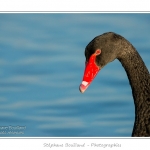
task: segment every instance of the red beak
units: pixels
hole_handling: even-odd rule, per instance
[[[93,55],[92,54],[89,60],[86,64],[84,73],[83,77],[82,82],[79,87],[80,92],[83,93],[88,87],[95,77],[100,70],[100,67],[96,65],[95,61],[96,57],[96,55],[99,55],[100,53],[100,49],[97,54],[97,50]]]

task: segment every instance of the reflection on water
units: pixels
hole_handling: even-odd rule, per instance
[[[108,64],[99,74],[84,94],[80,93],[78,88],[81,81],[84,69],[84,48],[94,37],[108,31],[113,31],[122,35],[130,41],[137,49],[144,60],[148,68],[150,68],[149,53],[150,46],[149,27],[150,14],[0,14],[0,90],[0,137],[19,136],[38,136],[61,137],[72,136],[77,137],[92,136],[130,136],[131,134],[134,121],[134,106],[131,93],[131,89],[125,72],[120,63],[116,60],[112,63]]]

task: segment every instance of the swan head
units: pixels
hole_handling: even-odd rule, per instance
[[[102,68],[108,63],[114,60],[118,57],[120,48],[120,44],[122,38],[121,36],[111,32],[108,32],[96,37],[86,46],[85,51],[85,59],[86,57],[85,64],[85,68],[83,77],[82,82],[79,87],[80,92],[83,93],[88,87],[96,76],[100,70]]]

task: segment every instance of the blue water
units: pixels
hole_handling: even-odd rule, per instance
[[[85,61],[84,54],[85,46],[96,36],[108,31],[112,31],[122,35],[134,45],[142,57],[150,71],[150,14],[107,14],[99,13],[95,14],[77,13],[63,14],[59,13],[37,14],[5,14],[1,13],[0,16],[0,137],[63,137],[127,137],[131,136],[134,120],[134,105],[130,86],[125,72],[118,59],[111,63],[101,70],[93,82],[84,94],[80,93],[78,87],[81,82],[83,74]]]

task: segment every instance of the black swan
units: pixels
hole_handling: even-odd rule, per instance
[[[133,137],[149,137],[150,135],[150,74],[143,61],[139,54],[130,42],[128,41],[123,37],[122,36],[112,32],[108,32],[96,37],[87,45],[85,49],[86,65],[84,73],[82,82],[79,87],[80,92],[84,92],[90,84],[97,74],[101,68],[102,68],[108,63],[112,61],[117,58],[120,61],[126,72],[132,89],[132,93],[134,101],[135,109],[135,120],[133,129],[132,134]]]

